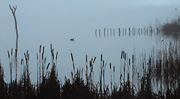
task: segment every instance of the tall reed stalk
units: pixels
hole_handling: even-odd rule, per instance
[[[101,55],[101,59],[100,57],[101,62],[100,69],[100,78],[99,76],[100,82],[100,96],[102,99],[102,80],[103,74],[102,76],[103,72],[103,66],[102,53]]]
[[[73,65],[74,77],[75,75],[75,67],[74,60],[72,52],[71,53],[71,57]]]
[[[110,73],[111,85],[111,93],[112,91],[112,74],[111,67],[112,69],[111,63],[109,64],[110,68]]]
[[[18,33],[17,22],[15,13],[16,13],[17,6],[13,6],[13,9],[10,4],[9,7],[13,15],[15,23],[16,37],[16,43],[15,56],[16,72],[16,80],[15,80],[17,84],[17,60],[18,46]]]
[[[42,80],[41,71],[41,63],[42,65],[41,60],[41,46],[40,44],[39,51],[39,83],[41,84],[42,83],[41,78]]]

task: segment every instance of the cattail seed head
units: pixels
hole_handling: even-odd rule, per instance
[[[74,62],[73,55],[71,52],[71,56],[72,62]]]
[[[29,54],[27,54],[27,57],[29,61]]]
[[[86,56],[86,64],[87,62],[87,54]]]
[[[41,44],[39,48],[39,54],[41,51]]]
[[[92,66],[92,61],[89,62],[90,66],[91,68]]]
[[[43,52],[44,54],[45,47],[43,45]]]
[[[37,59],[38,61],[38,54],[36,54]]]
[[[11,49],[11,57],[13,54],[13,49]]]
[[[10,58],[10,54],[8,50],[7,53],[8,51],[8,58]]]
[[[105,66],[104,61],[103,59],[103,68]]]
[[[96,57],[95,57],[93,61],[93,63],[95,63]]]
[[[15,57],[17,57],[17,49],[15,49]]]
[[[57,61],[58,53],[58,52],[56,52],[56,59]]]
[[[21,66],[23,63],[23,59],[21,59]]]
[[[46,63],[46,58],[45,56],[44,63]]]
[[[71,76],[73,77],[73,72],[71,72]]]
[[[122,52],[121,54],[121,60],[122,58]]]
[[[29,61],[29,56],[28,49],[26,53],[27,53],[27,58]]]
[[[121,59],[124,58],[124,53],[126,52],[122,51],[121,52]]]
[[[54,48],[53,50],[52,48],[51,53],[53,59],[54,61]]]
[[[102,53],[101,55],[101,62],[102,60]]]
[[[111,68],[111,62],[110,64],[110,70]]]
[[[48,63],[46,70],[48,70],[48,69],[50,65],[50,63]]]
[[[50,49],[52,52],[52,44],[50,44]]]

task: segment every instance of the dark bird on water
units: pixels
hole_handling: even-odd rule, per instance
[[[70,41],[74,41],[74,38],[71,38]]]

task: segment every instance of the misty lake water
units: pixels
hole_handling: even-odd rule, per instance
[[[30,63],[29,61],[31,75],[31,79],[35,84],[36,78],[36,71],[37,65],[36,54],[39,50],[39,45],[45,46],[45,55],[48,60],[46,61],[51,62],[50,48],[50,44],[52,44],[54,49],[59,52],[57,64],[58,75],[61,80],[64,81],[64,77],[70,78],[73,67],[70,54],[72,51],[74,58],[76,68],[83,68],[85,72],[86,60],[86,54],[88,57],[88,61],[96,56],[97,59],[94,65],[94,76],[95,82],[97,82],[99,78],[100,66],[100,57],[102,53],[103,58],[108,65],[110,62],[116,69],[116,77],[115,82],[119,82],[120,73],[121,51],[125,51],[130,59],[133,54],[136,58],[142,55],[142,53],[146,53],[146,57],[151,54],[153,47],[156,51],[160,50],[162,45],[166,43],[172,39],[167,39],[159,35],[153,35],[151,36],[148,34],[129,36],[128,33],[128,28],[133,27],[137,30],[141,28],[152,26],[165,22],[173,18],[176,13],[173,8],[179,8],[174,5],[162,5],[158,6],[154,5],[131,5],[125,6],[117,1],[109,4],[107,0],[104,6],[99,0],[96,4],[93,0],[93,2],[86,2],[81,0],[76,2],[74,1],[71,3],[64,1],[53,1],[55,2],[46,1],[46,3],[41,3],[38,0],[37,3],[32,2],[22,3],[23,2],[12,3],[18,6],[17,12],[16,14],[18,23],[19,37],[19,41],[18,64],[20,65],[20,60],[24,57],[23,53],[29,50],[30,56]],[[9,7],[10,2],[4,2],[4,5],[0,5],[0,41],[0,56],[1,62],[4,68],[5,74],[5,81],[9,82],[9,64],[7,54],[7,50],[10,50],[11,48],[15,48],[15,36],[14,21],[11,13]],[[115,36],[104,37],[104,28],[109,29],[115,29]],[[109,67],[107,64],[105,76],[106,78],[106,84],[110,84],[110,78]],[[121,33],[121,36],[118,35],[118,28],[127,28],[127,35],[123,36]],[[97,30],[101,29],[101,37],[95,36],[95,32],[96,28]],[[21,67],[19,66],[18,69],[19,75],[20,73]],[[74,42],[69,40],[74,37]],[[166,42],[162,42],[163,39]]]

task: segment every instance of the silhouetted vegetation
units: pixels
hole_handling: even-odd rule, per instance
[[[180,22],[176,20],[171,21],[173,22],[166,23],[162,26],[162,30],[163,34],[167,36],[171,36],[175,38],[178,38],[180,34]]]
[[[21,63],[23,67],[23,72],[20,79],[16,84],[16,79],[9,83],[4,82],[4,73],[3,68],[0,63],[0,99],[9,98],[31,98],[36,99],[34,98],[49,99],[61,99],[59,98],[66,99],[117,99],[121,98],[126,99],[157,99],[161,98],[174,99],[180,97],[180,89],[179,80],[180,76],[179,67],[180,62],[179,58],[179,54],[176,53],[174,47],[171,45],[169,45],[169,52],[163,51],[158,52],[159,56],[163,55],[165,57],[154,58],[152,57],[148,59],[148,62],[142,60],[142,63],[147,63],[148,65],[143,64],[143,75],[138,77],[140,81],[138,85],[130,80],[130,76],[134,77],[131,73],[131,76],[128,71],[134,68],[128,68],[131,64],[130,59],[126,56],[126,52],[122,50],[121,56],[123,61],[122,67],[124,67],[123,71],[125,71],[121,74],[119,86],[111,80],[110,87],[109,84],[105,84],[105,71],[107,63],[103,60],[103,56],[101,54],[100,60],[101,64],[100,67],[99,82],[94,84],[93,79],[94,73],[93,66],[96,61],[96,57],[88,59],[88,57],[86,54],[86,62],[85,79],[83,79],[83,69],[79,68],[76,69],[74,62],[73,54],[70,55],[72,59],[73,65],[73,70],[71,73],[71,79],[65,77],[65,81],[64,84],[60,85],[60,81],[58,79],[57,71],[56,67],[57,63],[57,57],[58,53],[56,53],[56,57],[55,59],[54,50],[51,43],[50,47],[52,59],[51,65],[49,62],[47,66],[45,66],[45,62],[43,58],[44,57],[43,52],[39,51],[39,52],[42,56],[37,58],[38,60],[38,67],[42,68],[41,73],[37,73],[41,75],[41,77],[38,75],[37,77],[39,81],[37,84],[32,84],[29,75],[29,56],[28,51],[24,54],[25,58],[23,59]],[[113,71],[112,73],[116,72],[115,70],[115,66],[112,66],[112,63],[109,64],[109,69]],[[155,79],[156,84],[161,87],[151,87],[154,86],[153,80]],[[139,71],[135,71],[134,75],[139,75]],[[134,63],[134,54],[132,57],[132,63]],[[51,71],[47,69],[51,66]],[[40,62],[44,62],[43,65],[39,63]],[[46,68],[46,72],[42,69]],[[111,79],[116,77],[111,76]],[[43,46],[43,51],[45,48]],[[40,48],[41,51],[41,45]]]

